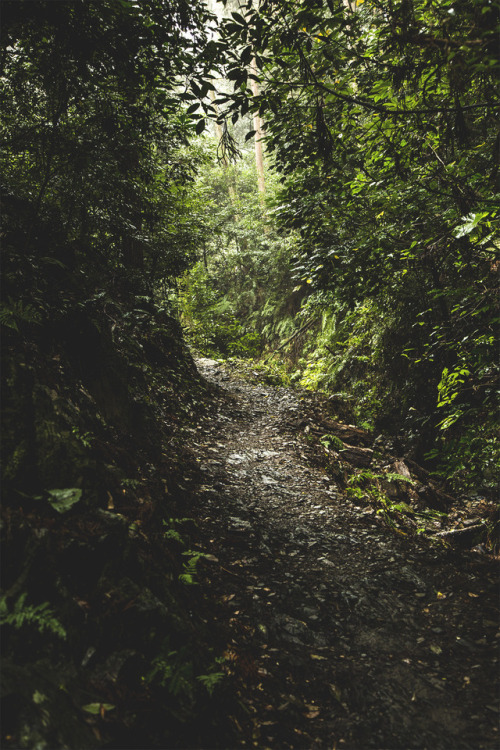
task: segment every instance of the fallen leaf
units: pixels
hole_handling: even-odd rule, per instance
[[[336,699],[336,700],[340,702],[341,700],[342,694],[340,688],[334,684],[330,683],[329,688],[331,692]]]
[[[309,719],[313,719],[317,717],[320,713],[320,711],[316,709],[317,710],[309,711],[306,715],[305,713],[305,717]]]
[[[314,654],[310,654],[310,658],[311,658],[315,660],[327,660],[325,656]]]
[[[442,652],[442,648],[439,646],[434,644],[430,646],[430,650],[437,655],[440,655]]]

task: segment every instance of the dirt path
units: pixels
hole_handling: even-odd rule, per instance
[[[496,675],[499,618],[493,564],[475,555],[464,556],[401,537],[349,502],[332,480],[313,464],[312,449],[298,436],[296,425],[303,407],[294,391],[245,382],[210,360],[199,360],[198,367],[207,379],[223,387],[233,398],[220,398],[218,416],[195,442],[205,480],[200,489],[200,513],[206,549],[218,559],[209,566],[210,590],[215,597],[218,616],[230,633],[226,664],[249,719],[234,718],[243,745],[264,748],[315,748],[474,750],[498,748]]]

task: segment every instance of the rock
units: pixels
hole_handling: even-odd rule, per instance
[[[239,453],[233,453],[228,456],[227,460],[229,463],[233,463],[236,464],[241,463],[246,460],[247,460],[247,456],[243,454]]]
[[[221,365],[221,363],[215,360],[208,358],[198,358],[195,360],[196,364],[202,368],[205,367],[215,367],[219,368]]]
[[[400,487],[398,482],[393,481],[389,481],[381,480],[381,487],[382,489],[390,500],[395,500],[400,498]]]
[[[277,480],[273,479],[273,478],[266,475],[261,475],[261,480],[263,484],[267,485],[276,484],[278,483]]]
[[[231,522],[231,529],[236,531],[251,530],[252,525],[249,521],[236,517],[230,516],[229,519]]]

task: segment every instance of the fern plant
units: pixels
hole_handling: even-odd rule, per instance
[[[341,450],[345,447],[343,441],[337,436],[330,434],[326,434],[321,437],[319,441],[327,450],[333,447],[337,450]]]
[[[197,573],[197,565],[200,558],[205,557],[205,554],[200,552],[188,551],[181,553],[189,558],[183,567],[185,571],[179,575],[179,580],[186,585],[197,585],[196,577]]]
[[[47,602],[37,605],[32,605],[26,604],[27,593],[24,593],[19,596],[10,610],[6,596],[0,597],[0,625],[10,625],[17,629],[27,625],[35,626],[40,633],[48,631],[60,638],[65,639],[67,634],[65,629],[56,617],[54,611]]]
[[[392,472],[389,472],[384,474],[376,475],[379,478],[387,480],[392,482],[394,481],[398,481],[412,485],[414,485],[417,483],[412,478],[401,474]]]
[[[196,676],[198,681],[203,684],[210,696],[212,695],[214,691],[216,686],[226,675],[222,672],[212,672],[212,673]]]
[[[151,670],[147,673],[143,679],[148,684],[155,682],[161,686],[168,689],[169,693],[175,696],[182,696],[191,697],[193,693],[193,665],[191,660],[186,653],[185,648],[179,651],[175,650],[167,651],[154,658],[151,664]]]
[[[40,324],[40,312],[31,304],[25,304],[20,300],[14,301],[9,298],[0,307],[0,324],[17,331],[20,329],[18,325],[20,322]]]

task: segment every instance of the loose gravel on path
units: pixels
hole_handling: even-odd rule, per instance
[[[399,535],[347,500],[340,488],[313,461],[313,451],[295,427],[304,409],[298,392],[245,381],[213,360],[201,359],[196,364],[204,377],[220,388],[217,414],[193,439],[204,481],[199,488],[198,513],[206,550],[217,559],[206,568],[208,596],[213,596],[219,619],[227,629],[226,667],[247,719],[234,718],[241,746],[264,748],[339,748],[389,750],[489,750],[499,747],[498,728],[497,656],[499,615],[493,563],[471,554],[460,554]]]

